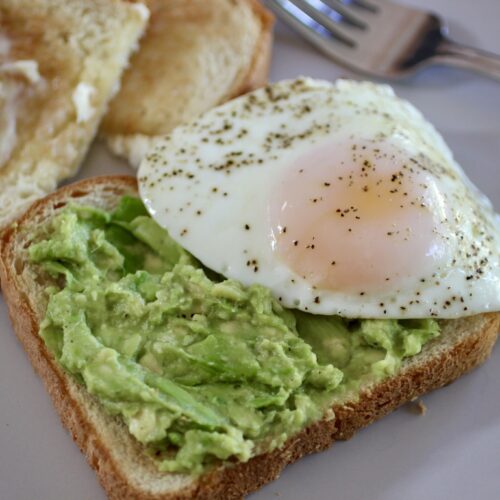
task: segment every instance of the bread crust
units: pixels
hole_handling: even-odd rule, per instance
[[[261,34],[255,50],[253,59],[245,77],[239,86],[233,90],[227,100],[234,98],[249,92],[265,85],[267,82],[271,61],[273,41],[273,35],[274,17],[268,10],[264,8],[259,0],[249,0],[255,15],[261,20]]]
[[[80,198],[103,186],[108,189],[109,195],[119,199],[123,194],[136,194],[137,186],[134,177],[113,176],[90,179],[70,185],[35,203],[21,219],[1,233],[0,260],[0,279],[14,329],[24,347],[35,370],[43,380],[62,421],[96,473],[109,498],[114,499],[172,500],[193,498],[200,499],[237,499],[277,478],[286,465],[305,455],[326,449],[335,441],[350,438],[356,431],[390,412],[401,405],[429,391],[447,384],[481,364],[490,355],[500,327],[500,313],[490,313],[461,320],[447,321],[445,329],[466,328],[468,333],[451,345],[442,347],[438,338],[423,348],[437,352],[424,363],[418,356],[412,357],[398,374],[363,390],[359,398],[334,406],[335,419],[317,422],[288,440],[284,446],[272,452],[254,457],[249,462],[220,467],[202,476],[197,480],[187,477],[179,481],[180,487],[168,490],[145,488],[131,481],[123,462],[119,460],[102,432],[92,419],[92,408],[82,404],[75,395],[75,387],[84,392],[62,369],[51,355],[38,333],[40,315],[15,276],[20,264],[16,260],[16,241],[23,229],[46,212],[50,212],[73,197]],[[106,425],[116,426],[118,432],[124,432],[123,438],[132,442],[134,453],[141,454],[141,447],[115,419],[105,416]],[[159,477],[180,475],[170,475],[156,471]]]

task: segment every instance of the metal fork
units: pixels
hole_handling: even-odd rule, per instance
[[[390,79],[401,79],[430,64],[447,64],[478,72],[500,80],[500,56],[458,44],[447,37],[447,30],[442,20],[434,14],[394,3],[387,0],[265,0],[266,4],[283,20],[319,49],[338,63],[352,69],[372,76]]]

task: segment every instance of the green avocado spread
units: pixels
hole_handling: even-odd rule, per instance
[[[40,335],[63,368],[75,376],[102,404],[109,413],[122,417],[131,434],[146,446],[161,470],[197,474],[219,460],[247,460],[257,454],[271,450],[311,423],[324,417],[335,418],[330,407],[348,394],[356,394],[361,384],[375,381],[396,372],[404,357],[417,354],[425,342],[439,335],[439,326],[434,320],[347,320],[334,316],[317,316],[284,309],[263,286],[246,287],[210,272],[179,246],[149,216],[139,198],[125,197],[112,213],[91,207],[74,204],[68,205],[43,226],[29,250],[31,259],[53,278],[54,285],[47,289],[48,304]]]

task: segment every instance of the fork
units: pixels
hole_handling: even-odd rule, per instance
[[[432,64],[447,64],[474,71],[500,80],[500,56],[456,43],[447,37],[447,30],[443,22],[437,15],[394,3],[387,0],[265,0],[266,4],[278,16],[324,53],[336,62],[349,68],[378,78],[397,79],[405,78],[425,66]]]

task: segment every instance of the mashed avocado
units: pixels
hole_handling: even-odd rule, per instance
[[[179,246],[149,217],[140,200],[125,196],[113,214],[87,206],[69,205],[41,229],[42,236],[30,248],[31,260],[41,265],[60,285],[48,289],[48,306],[40,333],[48,347],[63,367],[77,378],[113,415],[121,415],[133,436],[148,447],[157,459],[160,470],[199,473],[217,459],[237,459],[242,461],[283,444],[287,438],[326,414],[333,417],[330,407],[335,400],[358,389],[361,383],[377,380],[396,371],[404,357],[418,353],[425,342],[439,334],[437,323],[432,320],[397,321],[391,320],[344,320],[338,317],[320,317],[283,309],[265,288],[258,286],[244,287],[235,281],[223,279],[207,270]]]

